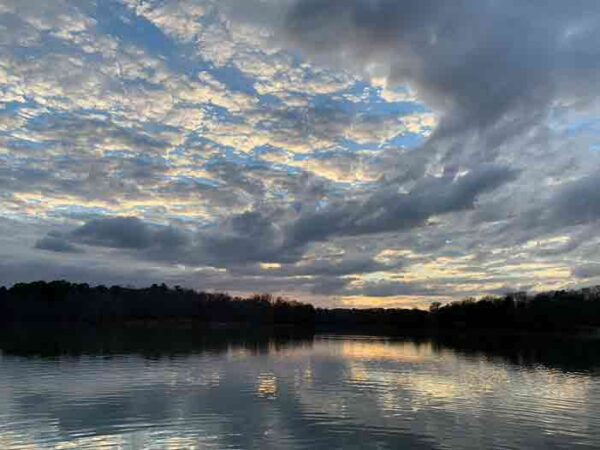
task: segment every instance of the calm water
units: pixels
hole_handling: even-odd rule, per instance
[[[600,448],[600,376],[597,346],[581,353],[584,343],[575,342],[545,353],[538,350],[525,352],[465,349],[424,340],[418,342],[361,337],[319,336],[305,340],[203,341],[199,348],[145,350],[94,348],[90,350],[58,347],[49,352],[26,352],[13,342],[5,345],[0,362],[0,449],[70,449],[323,448],[524,448]]]

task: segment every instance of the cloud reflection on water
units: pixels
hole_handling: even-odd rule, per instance
[[[561,371],[540,366],[520,366],[487,355],[466,355],[425,342],[317,337],[311,345],[285,346],[268,345],[266,352],[241,351],[234,346],[223,352],[175,355],[149,358],[133,355],[62,357],[43,359],[5,355],[0,363],[0,445],[7,449],[78,448],[291,448],[360,447],[463,448],[484,448],[494,446],[541,448],[579,443],[587,447],[600,444],[595,430],[600,423],[600,381],[591,374]]]

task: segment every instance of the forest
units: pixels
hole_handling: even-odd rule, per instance
[[[171,288],[164,284],[143,288],[93,286],[62,281],[19,283],[9,288],[0,287],[0,322],[5,326],[13,324],[75,324],[106,325],[140,323],[162,323],[187,322],[201,324],[244,324],[254,326],[277,326],[281,325],[342,331],[425,332],[440,330],[588,331],[595,331],[600,325],[600,287],[547,292],[530,295],[522,292],[478,299],[469,299],[444,304],[433,302],[428,310],[412,309],[338,309],[316,308],[312,305],[265,294],[259,294],[244,298],[222,293],[198,292],[178,286]]]

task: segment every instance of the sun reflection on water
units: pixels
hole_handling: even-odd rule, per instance
[[[139,356],[91,357],[52,360],[6,357],[0,362],[0,450],[68,449],[295,448],[351,447],[366,440],[378,448],[489,448],[489,443],[505,448],[569,448],[565,443],[600,448],[600,380],[593,375],[554,369],[540,365],[524,365],[478,353],[464,354],[432,344],[388,339],[327,336],[296,347],[272,345],[258,351],[230,348],[220,353],[192,354],[149,359]]]
[[[277,397],[277,388],[278,390],[277,381],[276,375],[264,373],[266,374],[260,374],[257,381],[257,394],[261,397],[266,398],[273,399]]]

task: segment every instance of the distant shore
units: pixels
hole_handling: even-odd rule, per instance
[[[555,333],[591,336],[600,336],[600,288],[596,287],[570,291],[555,291],[532,295],[514,293],[499,297],[487,297],[479,300],[471,299],[445,304],[433,303],[428,311],[416,309],[356,309],[338,308],[334,309],[316,308],[312,305],[265,294],[243,298],[221,293],[198,292],[177,286],[172,289],[163,284],[139,289],[116,286],[92,286],[61,281],[20,283],[8,288],[0,286],[0,326],[7,327],[19,324],[40,327],[46,325],[93,326],[97,327],[134,325],[149,327],[168,326],[230,329],[236,327],[302,328],[308,330],[329,330],[334,332],[396,335],[400,334],[465,333],[509,334]]]

